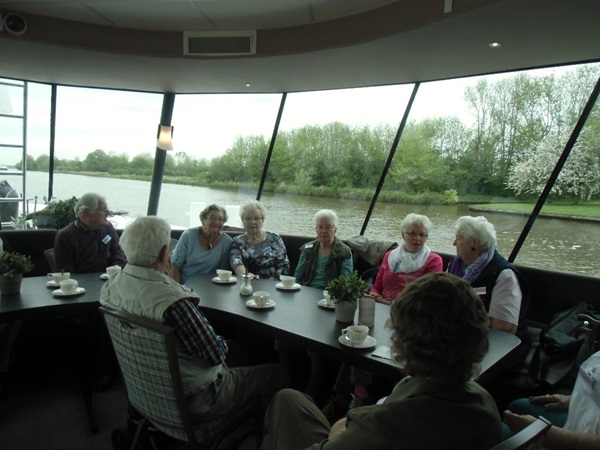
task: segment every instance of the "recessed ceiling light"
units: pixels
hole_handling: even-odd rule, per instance
[[[250,84],[252,83],[245,83],[244,86],[248,88],[253,86]]]
[[[501,43],[499,42],[491,42],[488,44],[490,48],[497,48],[501,47]]]

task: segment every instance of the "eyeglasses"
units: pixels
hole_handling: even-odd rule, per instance
[[[212,223],[224,223],[225,221],[226,220],[222,217],[218,217],[208,216],[207,219],[209,221]]]
[[[324,225],[326,226],[321,225],[319,226],[317,226],[316,229],[319,230],[331,231],[332,230],[336,228],[332,225]]]
[[[259,222],[263,221],[263,218],[259,217],[244,217],[243,220],[245,222]]]
[[[95,211],[98,212],[104,213],[107,214],[109,213],[109,211],[108,207],[104,207],[106,208],[96,208]]]
[[[411,238],[415,238],[426,239],[428,236],[428,234],[412,232],[406,232],[403,234],[405,234],[411,237]]]

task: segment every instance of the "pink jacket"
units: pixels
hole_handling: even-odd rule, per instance
[[[443,268],[443,262],[441,256],[431,252],[425,264],[417,271],[409,273],[393,273],[389,265],[389,256],[392,251],[388,251],[384,256],[375,281],[370,292],[381,296],[387,300],[393,301],[397,296],[405,287],[410,282],[430,272],[441,272]]]

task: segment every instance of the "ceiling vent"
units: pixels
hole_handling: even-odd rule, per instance
[[[205,56],[222,56],[251,55],[256,54],[256,30],[250,31],[222,31],[200,32],[184,32],[184,55]]]
[[[489,3],[489,0],[444,0],[444,13],[447,13],[460,10],[465,9],[485,3]]]

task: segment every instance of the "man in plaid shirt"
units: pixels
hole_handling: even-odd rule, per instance
[[[149,216],[139,218],[125,229],[122,235],[121,244],[128,262],[121,272],[111,276],[102,289],[100,302],[104,305],[154,320],[175,328],[182,381],[190,410],[201,426],[199,440],[210,440],[231,424],[256,407],[259,400],[266,401],[281,389],[287,386],[290,377],[284,367],[277,364],[267,364],[249,367],[230,368],[225,364],[228,348],[225,339],[218,335],[199,308],[199,296],[188,288],[176,282],[169,276],[171,263],[169,250],[170,238],[170,225],[161,218]]]

